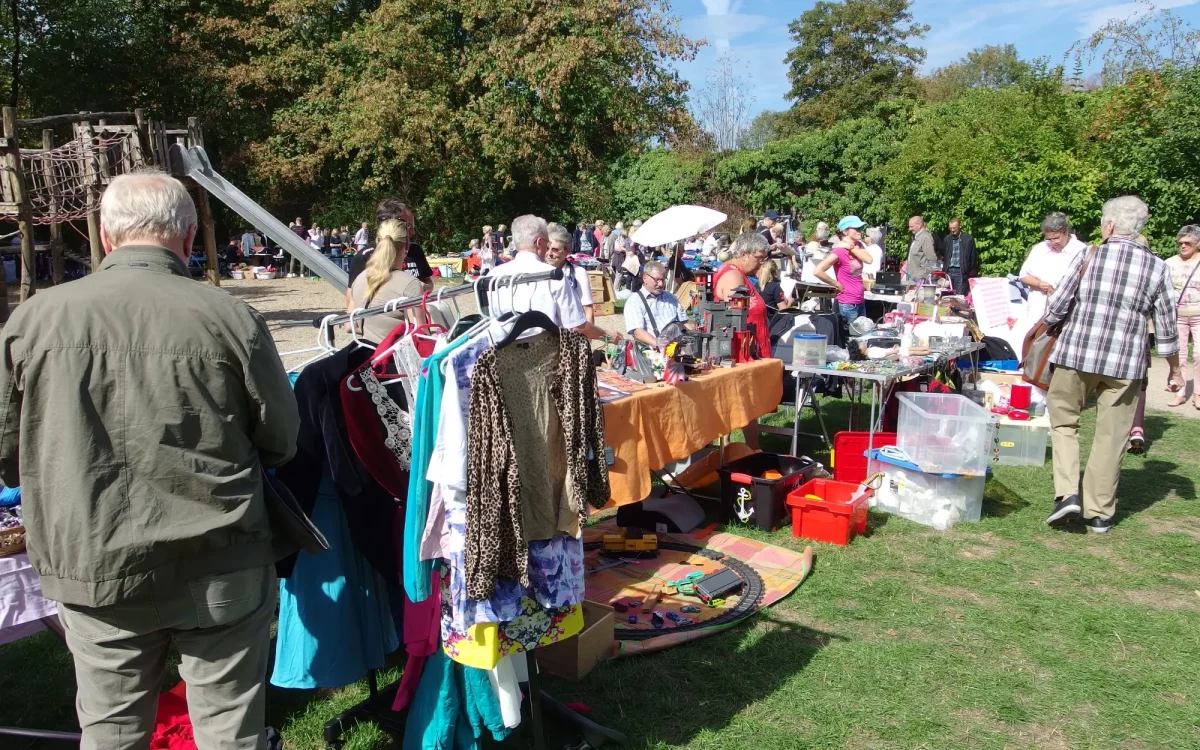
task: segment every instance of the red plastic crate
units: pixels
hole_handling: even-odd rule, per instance
[[[865,454],[868,449],[869,432],[843,431],[835,434],[833,441],[833,448],[830,461],[834,479],[841,482],[861,483],[867,476],[868,461]],[[897,442],[897,433],[876,432],[871,443],[874,450],[886,446],[894,446]]]
[[[816,479],[808,482],[789,494],[786,501],[792,512],[792,536],[846,546],[857,535],[865,533],[867,526],[867,515],[869,500],[874,491],[870,489],[852,502],[851,498],[860,487],[860,483],[842,482],[834,480]]]

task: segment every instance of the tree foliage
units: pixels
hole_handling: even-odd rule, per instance
[[[917,93],[916,70],[926,57],[925,49],[915,45],[929,29],[927,25],[914,23],[910,10],[911,0],[821,0],[789,25],[789,29],[796,45],[786,57],[791,85],[789,97],[797,101],[792,113],[801,123],[819,125],[850,118],[862,102],[876,102],[891,98],[909,96]]]
[[[960,216],[964,230],[973,234],[980,248],[982,271],[989,276],[1014,272],[1039,236],[1038,227],[1047,212],[1066,211],[1084,238],[1097,225],[1101,204],[1111,189],[1089,155],[1084,136],[1086,118],[1078,98],[1060,93],[1044,96],[1017,88],[971,90],[950,102],[920,111],[898,154],[886,170],[892,222],[901,225],[913,214],[921,214],[932,227],[943,230],[949,218]]]
[[[1192,28],[1168,9],[1158,9],[1150,0],[1139,0],[1137,9],[1130,17],[1111,20],[1069,50],[1068,55],[1074,59],[1077,71],[1093,64],[1098,58],[1102,63],[1102,81],[1111,84],[1119,84],[1138,71],[1161,71],[1169,69],[1188,69],[1200,64],[1200,32]]]
[[[872,117],[841,121],[829,129],[813,130],[769,143],[761,150],[740,152],[723,159],[717,167],[716,186],[728,192],[756,212],[783,206],[794,206],[802,221],[835,220],[846,214],[857,214],[869,222],[883,222],[888,214],[884,199],[885,175],[882,168],[898,153],[903,131]]]
[[[1104,175],[1106,189],[1113,194],[1138,194],[1151,208],[1151,217],[1144,231],[1156,251],[1165,256],[1175,254],[1175,234],[1182,225],[1200,221],[1200,69],[1133,73],[1122,86],[1105,89],[1095,93],[1089,133],[1097,145],[1097,165]]]
[[[733,54],[727,51],[718,58],[717,65],[707,74],[705,85],[696,92],[693,101],[695,119],[716,150],[723,152],[735,150],[748,126],[750,108],[755,100],[750,81],[744,73],[742,64]]]
[[[273,112],[269,136],[252,141],[248,153],[252,174],[281,192],[315,188],[401,194],[420,204],[418,214],[430,217],[423,228],[460,244],[484,206],[491,215],[505,216],[529,210],[569,211],[575,187],[600,172],[629,148],[652,137],[668,138],[676,127],[687,124],[683,83],[668,63],[692,56],[695,46],[676,32],[661,0],[588,0],[567,4],[539,0],[517,4],[507,0],[384,0],[373,10],[331,0],[249,0],[226,16],[197,15],[185,39],[232,101]],[[237,39],[232,53],[217,40]]]
[[[1039,69],[1045,69],[1045,61],[1031,63],[1021,59],[1014,44],[1001,46],[989,45],[972,51],[962,60],[939,69],[922,81],[925,99],[934,103],[947,101],[972,88],[988,88],[995,89],[1019,85],[1036,75]]]
[[[639,154],[627,154],[613,166],[611,198],[605,214],[617,219],[629,221],[639,218],[644,219],[673,205],[696,202],[702,197],[707,169],[702,154],[687,156],[665,148],[658,148]]]

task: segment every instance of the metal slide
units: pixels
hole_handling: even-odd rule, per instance
[[[203,148],[198,146],[185,147],[173,145],[180,155],[187,175],[243,218],[288,252],[301,259],[305,265],[343,294],[347,291],[348,274],[328,258],[305,242],[269,212],[228,182],[214,170]]]

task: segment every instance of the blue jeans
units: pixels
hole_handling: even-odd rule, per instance
[[[866,315],[866,307],[865,303],[850,304],[838,302],[838,312],[848,326],[856,317],[862,317]]]

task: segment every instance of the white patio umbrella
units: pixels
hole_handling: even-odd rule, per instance
[[[656,247],[687,239],[712,229],[728,219],[727,214],[702,206],[685,204],[671,207],[649,218],[631,237],[633,242],[648,247]]]

